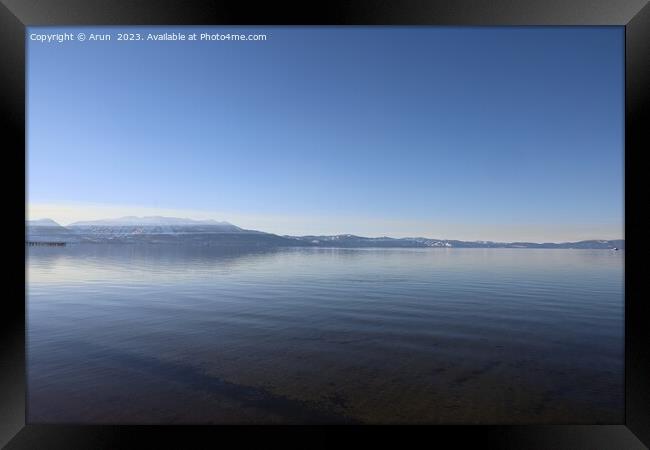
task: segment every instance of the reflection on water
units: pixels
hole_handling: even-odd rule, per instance
[[[30,422],[114,423],[623,423],[623,253],[603,250],[467,249],[290,249],[258,251],[174,246],[82,245],[59,248],[29,248],[27,264],[28,292],[28,415]]]

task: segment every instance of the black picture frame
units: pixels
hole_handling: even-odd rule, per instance
[[[646,0],[549,0],[458,0],[454,1],[416,0],[398,2],[323,0],[299,3],[234,1],[208,1],[134,0],[127,2],[99,0],[0,0],[0,108],[2,112],[3,140],[5,224],[11,237],[24,232],[25,198],[20,196],[20,175],[25,173],[25,26],[106,25],[467,25],[471,26],[614,25],[625,27],[625,212],[626,266],[625,283],[625,424],[605,425],[457,426],[404,427],[409,437],[415,429],[420,438],[426,435],[429,443],[451,438],[455,446],[469,442],[490,448],[633,449],[650,447],[650,354],[646,324],[650,318],[649,309],[643,286],[643,268],[632,262],[646,255],[640,210],[643,206],[643,152],[649,148],[646,130],[648,121],[650,82],[650,7]],[[249,432],[250,427],[163,426],[151,427],[33,425],[25,423],[25,272],[12,257],[13,262],[3,273],[4,285],[10,287],[2,302],[0,362],[0,444],[9,449],[34,448],[123,448],[154,439],[177,448],[188,448],[188,440],[209,439],[220,442],[235,434],[244,441],[254,437],[274,435],[277,428],[255,426],[255,433]],[[8,239],[3,247],[18,259],[25,257],[23,242]],[[386,427],[362,427],[358,437],[385,436]],[[306,427],[283,427],[302,440]],[[326,433],[314,430],[326,441],[332,428]]]

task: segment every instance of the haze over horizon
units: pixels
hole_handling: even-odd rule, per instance
[[[622,27],[469,28],[403,27],[226,27],[270,35],[265,42],[112,42],[48,45],[28,41],[27,107],[27,217],[50,218],[63,225],[78,221],[130,216],[163,216],[226,221],[243,228],[294,236],[352,234],[361,236],[421,237],[475,241],[575,242],[587,239],[623,239],[624,171],[624,36]],[[191,30],[183,27],[156,27],[157,32]],[[103,31],[126,28],[102,27]]]
[[[159,219],[160,223],[166,223],[227,224],[233,225],[248,230],[267,232],[279,235],[303,236],[314,235],[340,235],[349,234],[367,237],[392,237],[396,238],[415,237],[438,239],[468,241],[516,242],[532,242],[536,243],[555,242],[575,242],[587,240],[611,240],[624,239],[624,237],[611,237],[607,238],[599,237],[592,237],[588,239],[579,239],[560,241],[520,239],[462,239],[451,236],[435,236],[422,234],[416,235],[398,235],[387,233],[380,233],[373,235],[364,235],[357,233],[342,232],[320,233],[306,233],[302,232],[294,233],[289,233],[278,231],[271,231],[253,226],[241,226],[230,221],[204,217],[199,219],[192,217],[174,217],[157,215],[151,216],[140,216],[129,215],[125,216],[96,218],[68,221],[59,221],[50,217],[32,216],[28,216],[25,220],[32,221],[38,221],[53,220],[57,225],[66,226],[96,222],[116,223],[126,221],[125,223],[141,225],[156,223],[156,219]]]

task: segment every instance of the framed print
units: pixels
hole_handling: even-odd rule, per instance
[[[136,446],[155,437],[176,448],[243,434],[245,438],[270,436],[276,430],[332,430],[383,436],[388,429],[498,448],[645,448],[650,441],[645,287],[641,283],[641,174],[646,125],[650,10],[645,1],[550,3],[533,2],[327,2],[303,7],[281,3],[181,2],[4,1],[1,10],[2,85],[7,163],[6,184],[9,263],[3,328],[2,443],[7,448],[112,448]],[[23,222],[25,243],[14,238]]]

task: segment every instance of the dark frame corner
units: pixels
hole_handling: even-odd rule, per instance
[[[632,212],[641,206],[642,152],[650,147],[646,131],[650,106],[650,6],[647,0],[575,0],[570,2],[529,0],[497,0],[482,2],[470,0],[409,0],[398,3],[336,0],[290,4],[279,1],[254,4],[244,1],[195,1],[151,0],[123,3],[98,0],[0,0],[0,92],[3,129],[5,166],[6,173],[25,171],[25,27],[39,25],[135,25],[206,24],[399,25],[616,25],[625,27],[626,68],[625,149],[625,221],[626,263],[648,254],[641,232],[641,218]],[[646,324],[650,316],[649,304],[644,297],[639,266],[626,264],[626,297],[625,424],[593,426],[493,426],[419,427],[431,440],[451,438],[456,442],[471,442],[491,448],[634,449],[650,446],[650,358]],[[141,438],[163,437],[180,448],[185,439],[222,437],[233,432],[222,427],[84,427],[25,424],[25,359],[24,272],[16,262],[10,270],[3,271],[10,294],[5,295],[2,311],[0,361],[0,445],[9,448],[115,448],[133,445]],[[5,192],[17,194],[5,196],[12,236],[24,231],[25,198],[19,196],[12,176],[4,176]],[[24,260],[24,245],[17,241],[6,245]],[[237,433],[269,435],[269,428],[260,428],[258,433]],[[302,432],[294,427],[292,435],[300,438]],[[383,435],[384,429],[371,428]],[[367,437],[369,427],[360,433]]]

